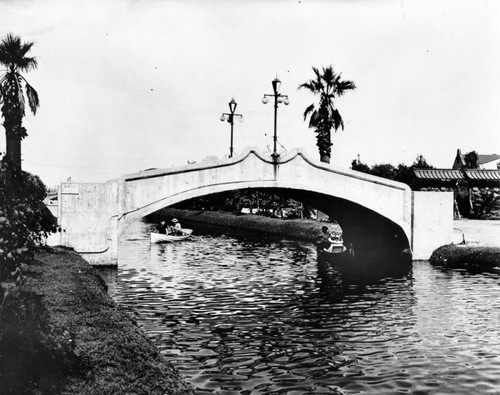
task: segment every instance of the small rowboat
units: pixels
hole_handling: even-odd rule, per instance
[[[166,234],[151,232],[150,237],[151,244],[152,243],[171,242],[184,240],[190,237],[193,231],[192,229],[180,229],[183,234],[179,235],[170,234]]]
[[[354,252],[351,245],[348,250],[343,244],[337,245],[335,243],[331,251],[323,248],[318,248],[318,260],[322,262],[327,262],[332,263],[337,266],[337,265],[350,267],[354,262]]]

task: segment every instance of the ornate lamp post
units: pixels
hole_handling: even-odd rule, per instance
[[[287,95],[283,95],[279,93],[280,86],[282,82],[276,77],[272,82],[273,89],[274,93],[272,94],[264,94],[262,101],[264,104],[268,104],[268,97],[274,97],[274,133],[273,138],[274,146],[272,156],[275,161],[279,156],[277,152],[277,114],[278,104],[281,103],[288,105],[290,101]]]
[[[233,137],[234,117],[239,118],[240,122],[243,122],[243,118],[242,114],[235,114],[235,109],[236,111],[237,104],[234,99],[233,97],[229,103],[228,103],[230,111],[230,113],[224,113],[222,114],[220,119],[222,122],[226,121],[230,123],[231,127],[230,149],[230,152],[229,157],[230,159],[233,155],[234,150],[233,149]]]

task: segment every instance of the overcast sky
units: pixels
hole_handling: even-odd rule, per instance
[[[315,136],[303,120],[304,109],[316,99],[308,92],[296,87],[314,76],[311,67],[332,65],[344,78],[355,82],[357,88],[336,101],[346,127],[333,136],[332,165],[347,167],[359,154],[364,163],[411,164],[420,153],[434,166],[450,168],[458,148],[485,154],[500,153],[500,2],[491,0],[436,0],[242,1],[227,0],[53,1],[0,1],[0,36],[11,32],[36,43],[32,51],[39,63],[38,69],[25,75],[39,93],[41,105],[36,117],[28,113],[25,122],[29,135],[23,142],[23,169],[39,175],[50,187],[70,177],[75,181],[100,182],[146,168],[179,165],[213,156],[222,157],[229,155],[230,124],[220,121],[221,112],[228,112],[228,103],[233,96],[246,121],[235,124],[234,146],[237,154],[250,145],[263,150],[272,143],[273,105],[261,103],[263,93],[272,93],[271,80],[277,75],[282,81],[281,92],[289,96],[291,103],[278,109],[278,138],[288,151],[300,146],[314,159],[318,159]],[[0,151],[6,150],[2,131]]]

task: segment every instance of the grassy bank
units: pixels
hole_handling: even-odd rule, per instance
[[[322,226],[327,225],[330,230],[334,230],[338,225],[331,223],[323,223],[307,219],[280,219],[254,215],[240,215],[227,212],[184,210],[169,208],[165,208],[150,218],[154,221],[158,221],[163,218],[177,218],[181,221],[195,222],[220,226],[228,228],[247,230],[275,235],[312,242],[320,235]]]
[[[498,247],[471,245],[450,244],[441,247],[434,251],[430,259],[431,264],[437,265],[441,265],[449,267],[466,268],[491,268],[496,266],[500,266],[500,248]]]
[[[76,253],[66,250],[53,250],[52,253],[41,251],[37,253],[35,263],[27,268],[27,282],[21,289],[13,289],[6,299],[1,313],[0,344],[0,377],[2,394],[112,394],[192,394],[191,390],[169,363],[165,360],[131,319],[106,293],[106,287],[102,279],[92,267]]]

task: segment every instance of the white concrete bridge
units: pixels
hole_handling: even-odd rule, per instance
[[[269,156],[264,156],[253,149],[248,150],[238,157],[212,162],[206,162],[174,168],[149,170],[123,176],[105,183],[62,183],[59,192],[58,220],[63,232],[58,233],[56,243],[72,247],[93,264],[117,264],[118,237],[129,223],[164,208],[189,199],[221,192],[248,188],[266,190],[275,193],[282,193],[319,209],[339,221],[346,237],[357,234],[366,242],[373,236],[383,235],[390,242],[396,240],[401,249],[411,247],[414,259],[427,259],[436,247],[451,242],[453,227],[453,193],[421,192],[412,192],[407,185],[385,179],[311,160],[301,150],[295,150],[275,161]],[[374,237],[377,243],[382,239]]]

